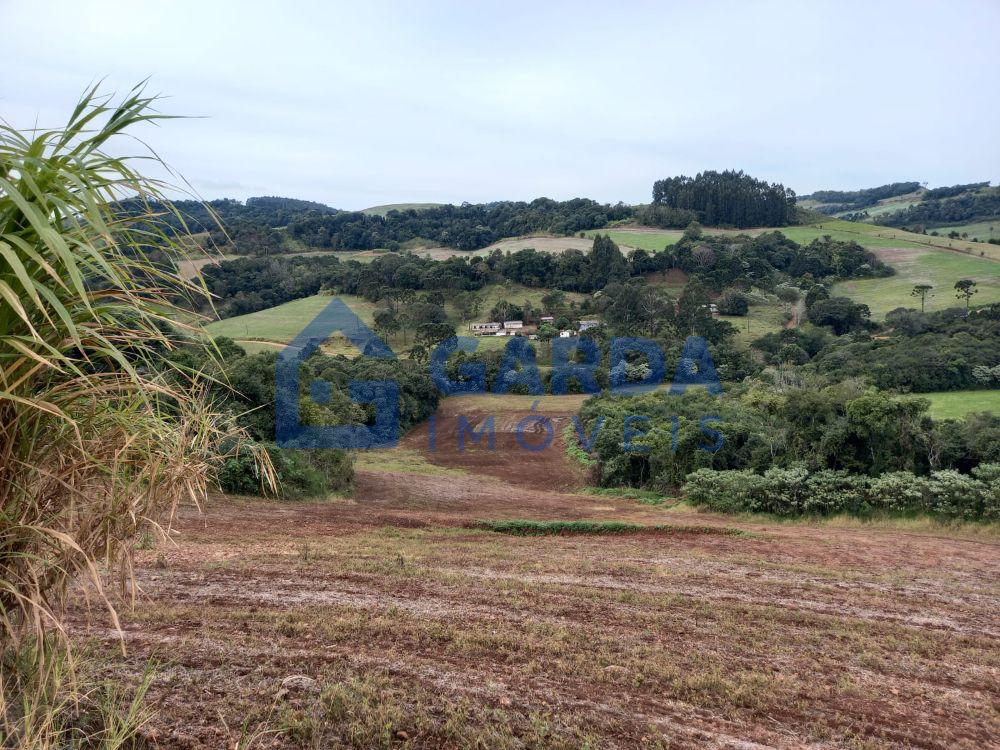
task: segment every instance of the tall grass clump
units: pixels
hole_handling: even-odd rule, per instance
[[[87,577],[114,626],[119,626],[107,580],[124,589],[131,580],[133,546],[139,529],[163,526],[183,501],[198,502],[210,482],[223,446],[241,442],[202,397],[198,374],[169,369],[164,355],[172,346],[177,306],[203,289],[178,277],[175,262],[187,252],[183,240],[167,228],[164,218],[181,219],[164,195],[168,184],[141,175],[137,164],[164,166],[152,152],[131,159],[113,155],[130,130],[163,118],[152,109],[155,99],[138,86],[117,103],[94,87],[81,98],[64,127],[22,132],[0,122],[0,650],[5,668],[0,674],[0,735],[11,741],[24,714],[24,683],[15,674],[53,675],[45,661],[64,645],[60,615],[69,581],[80,575]],[[125,199],[149,210],[122,212],[118,201]],[[31,670],[6,668],[30,654]]]

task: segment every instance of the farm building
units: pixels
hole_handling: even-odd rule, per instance
[[[474,333],[479,335],[492,334],[501,329],[501,324],[496,322],[489,322],[485,323],[472,323],[470,326],[470,330]]]
[[[579,330],[582,332],[596,327],[600,325],[600,321],[596,320],[579,320]]]

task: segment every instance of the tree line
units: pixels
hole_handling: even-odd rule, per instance
[[[342,212],[331,214],[313,212],[297,215],[288,225],[289,236],[311,247],[348,250],[395,249],[412,240],[422,240],[462,250],[478,250],[505,238],[543,232],[561,235],[574,234],[585,230],[601,228],[611,222],[632,217],[632,208],[623,204],[609,205],[582,198],[565,201],[539,198],[528,203],[507,201],[483,204],[444,205],[416,210],[390,211],[384,216],[370,215],[359,212]]]
[[[326,290],[378,299],[384,289],[476,291],[491,283],[511,282],[537,288],[555,288],[570,292],[594,293],[613,283],[676,269],[697,277],[712,290],[720,291],[731,285],[769,287],[786,279],[807,287],[824,280],[889,274],[891,270],[858,244],[821,238],[802,246],[777,232],[751,236],[721,237],[705,235],[694,225],[677,244],[654,253],[638,248],[627,258],[608,235],[596,235],[588,252],[570,249],[556,255],[528,248],[506,253],[496,250],[487,255],[434,260],[406,252],[382,254],[368,263],[328,256],[309,256],[240,258],[202,269],[209,290],[218,297],[218,314],[227,317],[260,310]]]

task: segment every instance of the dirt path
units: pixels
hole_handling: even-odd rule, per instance
[[[271,503],[215,498],[201,515],[186,511],[177,522],[175,541],[142,553],[137,573],[143,592],[138,609],[123,617],[129,659],[106,669],[110,677],[134,681],[149,657],[160,662],[151,695],[159,714],[148,730],[152,748],[278,747],[714,747],[987,748],[1000,736],[999,544],[989,538],[895,528],[734,522],[731,518],[645,505],[620,497],[580,493],[586,474],[567,460],[561,434],[576,402],[545,399],[538,409],[557,424],[550,447],[526,451],[517,441],[516,425],[531,412],[530,398],[446,400],[437,415],[435,451],[430,450],[428,424],[408,435],[398,449],[365,460],[352,498],[318,503]],[[468,528],[480,518],[611,519],[696,527],[740,527],[744,536],[697,533],[580,537],[511,537]],[[100,612],[75,604],[73,622],[79,640],[115,643]],[[484,441],[458,450],[458,419],[480,427],[493,416],[495,451]],[[546,436],[536,430],[524,436],[531,446]]]

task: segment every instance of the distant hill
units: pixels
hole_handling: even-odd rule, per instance
[[[394,204],[388,204],[369,207],[360,212],[367,215],[386,216],[388,212],[395,210],[397,211],[416,210],[418,211],[440,207],[445,204],[437,203],[398,203]]]
[[[878,187],[853,191],[818,191],[801,199],[800,206],[805,209],[856,222],[865,222],[917,232],[979,242],[1000,241],[1000,187],[991,187],[988,181],[930,188],[915,182],[894,183]]]
[[[915,181],[886,184],[878,187],[849,191],[839,191],[831,190],[817,191],[800,199],[804,202],[808,202],[807,206],[828,215],[836,215],[844,212],[855,211],[876,205],[882,201],[913,193],[921,189],[921,184]]]

